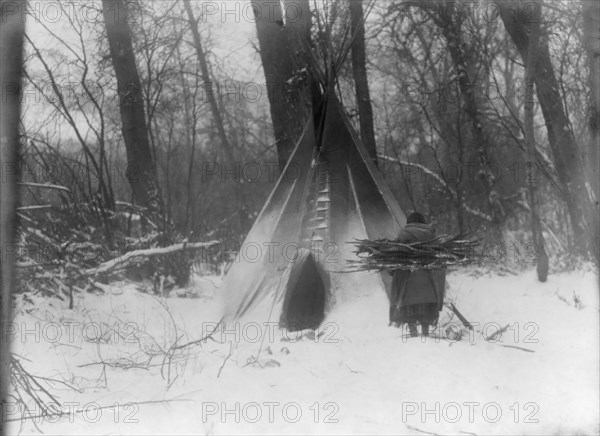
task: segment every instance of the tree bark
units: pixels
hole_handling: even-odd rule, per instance
[[[163,215],[163,205],[159,190],[156,166],[151,151],[148,136],[148,130],[144,110],[144,103],[140,81],[134,55],[131,31],[128,23],[124,0],[102,0],[103,13],[112,62],[115,72],[119,93],[119,104],[122,123],[122,130],[126,151],[128,164],[126,176],[131,185],[134,199],[136,203],[146,208],[146,217],[158,226],[162,223]]]
[[[556,78],[550,55],[547,37],[541,34],[535,70],[535,82],[539,101],[547,127],[549,144],[552,151],[554,164],[564,200],[568,208],[573,236],[574,245],[573,250],[575,254],[586,255],[592,249],[590,236],[592,229],[591,205],[582,157],[567,117],[560,93],[560,88]],[[530,22],[529,10],[525,8],[519,8],[516,12],[512,7],[515,2],[503,2],[501,12],[503,22],[508,33],[515,44],[523,60],[528,58]]]
[[[368,83],[368,77],[366,65],[366,58],[365,35],[364,21],[363,0],[349,0],[350,17],[351,21],[352,43],[351,53],[352,65],[356,96],[360,125],[360,135],[363,144],[376,164],[377,164],[377,153],[373,121],[373,113]]]
[[[528,52],[528,57],[525,63],[525,90],[524,113],[524,126],[528,160],[531,165],[536,162],[535,142],[534,119],[534,87],[536,55],[538,48],[541,16],[540,11],[543,0],[537,3],[536,13],[537,13],[531,26],[530,38]],[[537,262],[536,270],[539,282],[545,282],[547,278],[549,266],[548,257],[546,251],[538,213],[536,181],[532,180],[526,180],[531,223],[532,239],[535,243]]]
[[[18,193],[17,189],[20,111],[21,93],[21,79],[23,64],[23,48],[26,1],[12,1],[2,0],[0,4],[0,78],[3,99],[0,110],[0,167],[2,174],[2,180],[0,184],[0,253],[1,257],[0,268],[0,320],[3,330],[11,320],[12,305],[11,296],[15,283],[16,239],[16,209],[18,201]],[[2,407],[8,400],[8,387],[10,383],[10,343],[4,336],[0,342],[0,400]]]
[[[205,88],[205,94],[210,107],[224,153],[228,162],[233,163],[234,159],[233,149],[227,137],[224,124],[223,118],[218,105],[215,95],[215,89],[213,88],[207,61],[202,45],[200,34],[198,30],[198,24],[191,7],[190,0],[184,0],[184,4],[188,18],[190,27],[192,34],[195,48],[201,70],[202,78]]]
[[[595,218],[594,227],[597,233],[600,226],[600,126],[600,3],[596,0],[582,0],[583,11],[585,47],[589,60],[589,78],[591,93],[590,120],[590,140],[588,152],[589,156],[588,162],[588,172],[594,193],[594,205],[593,213]],[[596,233],[594,247],[596,259],[600,259],[600,239]]]
[[[304,55],[309,48],[310,34],[310,13],[309,0],[283,2],[289,6],[294,5],[294,16],[292,16],[292,7],[285,9],[291,13],[284,21],[284,13],[279,2],[252,0],[260,49],[260,54],[265,76],[278,155],[279,168],[282,170],[294,149],[303,129],[309,113],[308,109],[310,100],[307,94],[310,87],[309,75],[301,72],[307,65]]]

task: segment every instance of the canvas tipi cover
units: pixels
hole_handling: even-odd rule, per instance
[[[237,257],[226,276],[223,285],[225,296],[225,320],[231,321],[245,316],[257,307],[271,307],[272,320],[285,320],[285,314],[281,313],[286,294],[302,277],[301,267],[313,272],[315,268],[303,266],[308,252],[318,269],[326,291],[324,312],[329,311],[334,303],[352,295],[387,289],[380,273],[347,273],[347,259],[355,258],[354,245],[347,243],[357,239],[395,238],[405,223],[404,213],[358,138],[335,95],[329,93],[316,120],[309,121],[276,185],[246,238]]]

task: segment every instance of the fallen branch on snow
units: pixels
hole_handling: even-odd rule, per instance
[[[156,256],[166,255],[185,250],[196,250],[209,248],[219,243],[216,241],[209,241],[211,242],[187,243],[181,243],[166,247],[159,247],[141,250],[136,250],[125,253],[124,255],[100,264],[98,267],[89,269],[84,271],[83,274],[88,276],[106,272],[119,267],[124,266],[131,261],[142,258],[148,258]]]

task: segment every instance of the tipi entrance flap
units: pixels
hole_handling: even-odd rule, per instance
[[[280,318],[280,326],[291,331],[310,329],[315,329],[321,324],[325,317],[325,309],[329,285],[325,281],[327,277],[315,261],[312,254],[309,250],[302,250],[297,262],[290,264],[290,271],[284,291],[284,297]]]

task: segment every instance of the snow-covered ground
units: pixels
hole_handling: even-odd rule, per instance
[[[182,290],[162,299],[137,292],[133,285],[113,286],[109,294],[79,296],[72,311],[56,300],[41,299],[22,303],[14,323],[4,333],[14,340],[13,350],[29,373],[65,382],[74,389],[52,381],[50,390],[70,413],[59,417],[20,421],[21,410],[9,404],[4,412],[12,434],[80,434],[200,435],[207,434],[599,434],[599,305],[598,278],[593,272],[574,272],[551,275],[546,283],[537,283],[534,270],[517,275],[495,276],[465,270],[449,275],[449,298],[475,327],[473,334],[460,328],[460,323],[445,310],[440,319],[447,327],[434,333],[445,338],[407,338],[401,330],[387,326],[388,303],[385,294],[367,294],[337,306],[317,334],[287,335],[270,324],[239,323],[226,332],[216,330],[211,339],[194,346],[171,348],[204,337],[220,319],[222,310],[217,278],[196,278],[187,293]],[[508,328],[491,340],[490,336],[508,324]]]

